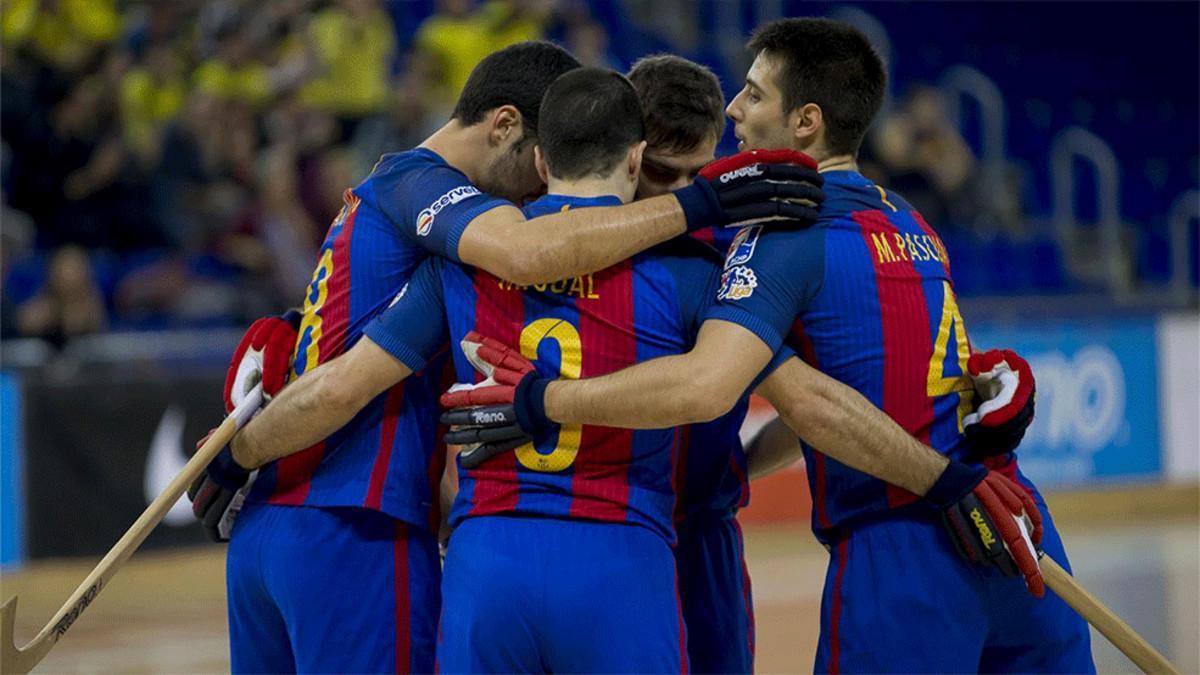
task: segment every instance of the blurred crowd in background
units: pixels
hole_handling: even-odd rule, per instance
[[[113,0],[12,0],[3,7],[2,99],[5,294],[4,335],[41,336],[59,344],[73,335],[118,327],[201,326],[241,321],[297,302],[310,275],[315,251],[341,204],[342,192],[366,174],[381,154],[413,146],[443,123],[471,67],[487,53],[517,41],[545,37],[551,25],[588,20],[554,2],[489,2],[477,7],[469,0],[447,0],[402,41],[386,4],[375,0],[177,0],[120,4]]]
[[[0,92],[3,176],[2,336],[35,336],[60,346],[74,336],[102,331],[238,325],[299,302],[326,227],[341,206],[342,193],[366,175],[381,154],[410,148],[446,121],[455,98],[474,64],[489,52],[517,41],[549,37],[565,45],[584,63],[624,69],[630,62],[629,37],[610,34],[630,19],[659,32],[688,36],[689,1],[624,2],[625,13],[615,25],[608,4],[563,0],[266,0],[4,0]],[[902,193],[940,229],[985,229],[990,232],[1018,232],[1024,223],[1019,189],[1003,176],[984,177],[975,154],[948,117],[939,90],[915,82],[887,110],[863,152],[864,171]],[[717,68],[727,91],[740,87],[740,63]],[[671,40],[650,41],[651,47],[672,48]]]

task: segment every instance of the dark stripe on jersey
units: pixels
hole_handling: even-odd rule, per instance
[[[933,405],[927,391],[929,356],[933,351],[928,308],[923,286],[923,277],[906,256],[889,262],[881,262],[878,257],[871,257],[874,266],[883,333],[884,375],[883,410],[907,431],[923,443],[929,444],[930,429],[934,419]],[[859,211],[851,215],[859,225],[869,251],[873,245],[870,235],[875,234],[892,242],[900,231],[879,211]],[[916,495],[887,483],[887,497],[889,508],[916,501]]]
[[[324,453],[326,441],[322,441],[317,444],[300,452],[282,458],[276,462],[276,483],[274,491],[268,500],[270,504],[287,505],[304,505],[311,485],[311,476],[320,463]]]
[[[814,448],[811,453],[814,513],[820,526],[824,528],[828,528],[832,525],[828,515],[826,499],[826,459],[824,454]],[[813,368],[820,369],[819,362],[811,338],[807,333],[801,319],[797,318],[793,323],[791,330],[794,346],[803,360]]]
[[[368,508],[378,509],[381,505],[383,489],[391,459],[400,412],[404,396],[404,382],[389,389],[386,397],[379,443],[369,479],[368,488],[364,504]]]
[[[581,378],[588,378],[616,371],[637,362],[637,337],[634,330],[632,264],[628,260],[595,274],[599,299],[576,299],[582,356]],[[577,456],[572,477],[570,515],[574,517],[623,522],[627,517],[629,501],[629,472],[633,446],[634,430],[583,425],[580,447],[588,449]]]
[[[342,230],[334,244],[332,255],[333,274],[327,284],[328,296],[321,310],[322,320],[322,335],[319,341],[319,362],[324,364],[345,350],[346,331],[349,324],[351,285],[351,260],[350,251],[357,210],[348,214],[343,223]]]
[[[687,467],[690,449],[692,425],[676,426],[676,455],[674,461],[674,470],[672,478],[672,485],[675,496],[675,504],[672,510],[674,523],[680,523],[687,515],[688,496],[686,487]]]
[[[749,491],[748,478],[746,473],[740,465],[735,454],[731,453],[729,460],[730,471],[739,482],[739,494],[737,506],[740,508],[747,506],[749,502]]]
[[[444,434],[448,431],[448,427],[439,421],[435,431],[435,445],[432,457],[428,465],[428,483],[432,500],[432,506],[430,515],[429,526],[431,532],[439,532],[443,516],[441,494],[441,483],[446,468],[448,448],[444,440]],[[455,368],[452,359],[446,359],[443,365],[438,391],[445,392],[457,381]]]
[[[503,290],[498,279],[483,271],[476,269],[473,281],[476,294],[475,330],[481,334],[495,339],[505,345],[519,345],[521,330],[525,323],[523,294],[517,291]],[[471,471],[470,476],[475,480],[470,515],[481,515],[509,511],[516,508],[519,497],[518,466],[515,452],[506,452],[498,455],[480,467]],[[482,375],[476,373],[477,381],[483,380]]]
[[[318,342],[318,363],[324,363],[336,356],[344,349],[345,333],[349,319],[350,271],[350,257],[349,252],[357,209],[353,209],[346,215],[333,247],[332,257],[333,273],[326,283],[327,295],[325,303],[319,310],[322,320],[322,334]],[[268,501],[274,504],[301,505],[306,501],[311,485],[312,476],[323,457],[326,443],[322,441],[308,449],[281,459],[276,464],[277,480],[274,493]]]

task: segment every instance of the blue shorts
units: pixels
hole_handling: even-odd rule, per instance
[[[438,670],[445,673],[480,672],[553,673],[620,672],[661,673],[686,671],[685,633],[678,598],[674,556],[664,538],[642,526],[547,518],[484,516],[465,519],[452,534],[444,569],[444,602],[438,641]]]
[[[352,508],[333,509],[247,503],[237,519],[227,555],[227,582],[232,672],[279,672],[433,672],[437,617],[440,605],[440,560],[434,535],[372,510]]]
[[[965,563],[955,550],[947,534],[936,517],[896,517],[860,526],[833,544],[821,609],[821,630],[815,664],[815,672],[1022,672],[1095,673],[1087,623],[1048,589],[1043,600],[1030,597],[1020,577],[1006,577],[996,569]],[[1043,500],[1035,491],[1035,498],[1043,515],[1044,533],[1042,547],[1047,554],[1069,570],[1063,545]]]
[[[676,556],[682,606],[687,630],[687,650],[691,671],[698,673],[752,673],[755,644],[754,621],[750,581],[744,558],[744,546],[741,528],[732,512],[722,517],[685,521],[678,526],[678,541]]]

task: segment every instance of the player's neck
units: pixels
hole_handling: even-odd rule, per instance
[[[431,135],[418,146],[436,152],[446,163],[465,174],[472,183],[478,185],[488,166],[488,153],[480,151],[480,143],[486,145],[486,136],[480,136],[483,125],[464,126],[455,120],[451,120]]]
[[[636,188],[636,184],[628,180],[618,172],[614,172],[614,176],[602,178],[588,178],[568,181],[549,176],[547,183],[547,193],[577,197],[588,197],[617,196],[624,204],[632,201]]]
[[[845,155],[832,155],[818,160],[818,172],[835,171],[859,171],[855,156],[847,154]]]

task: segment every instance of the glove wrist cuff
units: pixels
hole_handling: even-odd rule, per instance
[[[720,214],[720,203],[714,190],[706,183],[705,179],[699,179],[689,185],[671,192],[679,202],[684,214],[686,229],[689,232],[719,224]]]
[[[940,509],[944,509],[956,503],[972,492],[977,485],[986,477],[988,470],[982,466],[973,466],[954,460],[950,460],[946,468],[925,495],[924,499]]]
[[[545,412],[544,393],[551,379],[537,377],[536,372],[530,372],[517,385],[514,397],[514,410],[518,423],[525,432],[532,434],[554,426],[554,422],[549,419]]]
[[[233,457],[230,449],[227,445],[214,459],[207,469],[208,475],[215,483],[228,490],[236,492],[245,486],[249,479],[250,471],[239,465]]]

